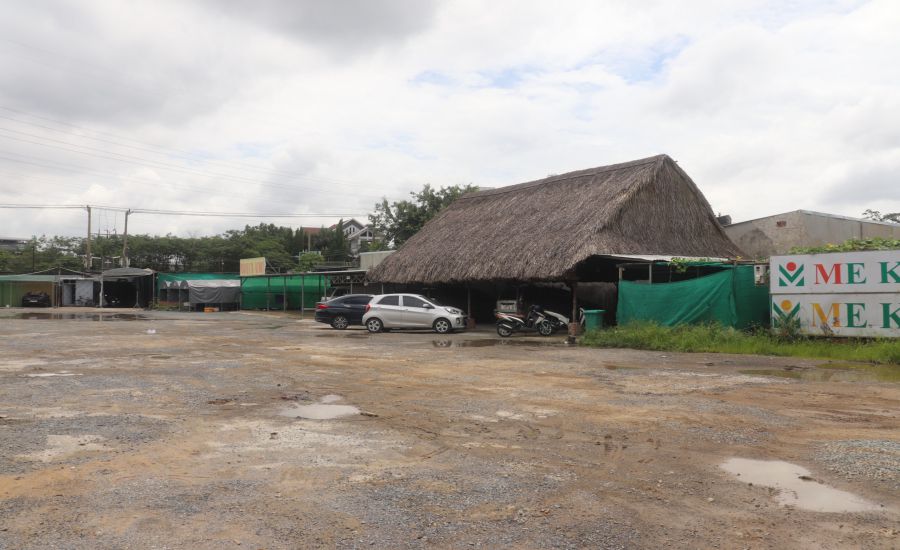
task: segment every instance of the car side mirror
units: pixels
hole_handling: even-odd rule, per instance
[[[430,304],[427,303],[423,305],[424,309],[434,309],[434,306]]]

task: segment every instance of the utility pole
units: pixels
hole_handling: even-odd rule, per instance
[[[124,232],[123,240],[122,263],[122,267],[128,267],[127,249],[128,229],[128,218],[131,211],[130,209],[127,209],[125,213]]]
[[[88,216],[87,225],[87,238],[86,245],[85,268],[86,266],[85,272],[89,273],[91,270],[92,259],[91,252],[91,208],[88,204],[86,208]]]

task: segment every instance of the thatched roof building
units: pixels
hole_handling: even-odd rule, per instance
[[[640,160],[578,171],[511,186],[466,194],[429,222],[397,251],[367,274],[370,281],[435,284],[486,281],[570,281],[603,280],[592,275],[598,269],[597,258],[633,255],[659,255],[689,257],[735,257],[741,253],[724,233],[707,201],[689,176],[666,154]]]

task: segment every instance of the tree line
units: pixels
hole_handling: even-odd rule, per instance
[[[275,272],[306,271],[324,263],[346,263],[352,259],[342,220],[332,227],[322,227],[315,231],[263,223],[204,237],[155,236],[143,234],[127,235],[127,255],[131,266],[166,272],[212,272],[229,273],[238,272],[241,258],[265,257],[270,268]],[[401,245],[429,220],[462,194],[478,188],[470,185],[443,187],[437,190],[426,184],[420,192],[410,192],[411,199],[389,203],[386,198],[376,204],[368,222],[377,238],[372,243],[361,243],[360,252],[392,249]],[[59,268],[83,272],[87,240],[83,237],[51,236],[36,236],[17,251],[0,251],[0,273],[27,273]],[[124,241],[122,235],[100,236],[91,238],[92,270],[120,267]]]
[[[339,224],[331,228],[322,228],[311,236],[301,229],[262,223],[255,226],[246,225],[243,229],[227,231],[221,235],[199,237],[129,235],[127,239],[127,255],[131,266],[151,269],[164,272],[238,272],[241,258],[265,257],[270,267],[276,272],[311,269],[314,265],[329,261],[346,262],[349,255],[349,245]],[[86,252],[86,239],[82,237],[42,236],[33,238],[18,251],[0,251],[0,272],[23,273],[59,268],[83,271]],[[123,235],[92,236],[91,249],[94,270],[120,267],[124,241]]]

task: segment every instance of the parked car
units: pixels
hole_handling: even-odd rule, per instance
[[[30,291],[25,294],[22,299],[22,307],[51,307],[51,301],[50,297],[46,292]]]
[[[415,294],[387,294],[375,296],[369,303],[362,321],[368,330],[373,333],[377,333],[387,329],[403,328],[418,329],[431,329],[438,333],[442,334],[457,330],[464,329],[466,324],[466,313],[458,308],[443,306],[433,299]]]
[[[373,296],[368,294],[350,294],[322,302],[317,303],[315,314],[315,321],[330,324],[333,328],[341,330],[345,329],[351,325],[363,325],[362,319],[367,305]]]

